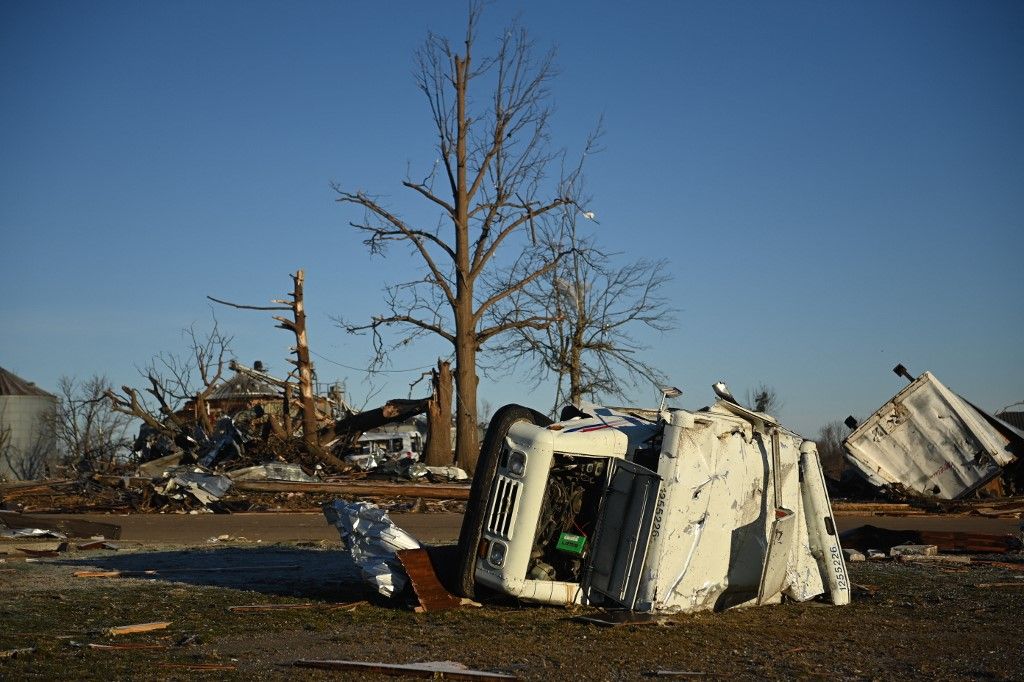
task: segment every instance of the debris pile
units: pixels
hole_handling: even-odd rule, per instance
[[[231,362],[235,377],[217,385],[202,399],[204,420],[196,416],[194,402],[160,420],[142,409],[138,400],[128,402],[143,420],[131,457],[104,472],[82,471],[75,478],[0,484],[0,508],[28,511],[74,512],[81,511],[137,512],[164,511],[192,513],[317,508],[340,494],[368,496],[378,500],[429,500],[419,508],[458,510],[468,495],[468,473],[455,466],[429,466],[419,461],[423,438],[419,426],[407,422],[425,409],[426,400],[392,400],[373,410],[357,412],[348,407],[339,391],[317,401],[316,445],[306,444],[302,421],[290,395],[294,388],[261,370]],[[405,503],[391,501],[390,508]]]

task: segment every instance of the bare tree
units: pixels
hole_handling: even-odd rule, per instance
[[[551,253],[537,247],[536,234],[557,208],[574,204],[582,164],[564,166],[564,153],[550,148],[548,129],[550,112],[548,85],[553,75],[551,52],[536,59],[526,31],[514,24],[500,37],[495,54],[477,61],[474,53],[481,3],[472,3],[461,50],[444,37],[431,33],[417,55],[417,85],[428,101],[437,140],[438,161],[422,180],[407,179],[401,184],[422,198],[441,217],[412,220],[395,213],[378,197],[334,183],[337,201],[364,208],[364,220],[351,224],[366,235],[365,243],[372,254],[381,254],[390,242],[400,242],[416,253],[425,271],[422,277],[387,287],[387,311],[364,324],[339,321],[350,333],[372,332],[376,364],[383,362],[388,352],[426,334],[440,337],[453,346],[456,365],[456,462],[473,471],[478,454],[477,415],[477,353],[495,336],[521,328],[543,328],[554,319],[548,314],[510,316],[497,324],[486,324],[489,309],[552,270],[564,252]],[[515,260],[520,266],[505,269],[506,279],[484,278],[502,260]],[[394,324],[404,331],[398,342],[386,347],[381,331]],[[555,165],[561,166],[560,181],[550,181]]]
[[[784,405],[774,388],[762,382],[758,384],[755,388],[747,391],[747,404],[756,411],[773,415],[777,415]]]
[[[845,449],[842,444],[852,431],[841,421],[836,420],[826,424],[819,430],[817,444],[823,470],[828,477],[837,481],[841,480],[843,471],[845,467]]]
[[[107,396],[112,387],[106,376],[94,375],[82,382],[73,377],[62,376],[58,382],[58,402],[54,430],[56,438],[62,449],[65,463],[75,471],[102,469],[116,462],[118,457],[130,451],[131,442],[127,435],[131,420],[127,414],[114,410]]]
[[[498,355],[513,363],[524,360],[533,364],[535,380],[539,383],[552,374],[557,377],[555,408],[567,402],[577,404],[584,396],[595,398],[600,395],[623,398],[627,387],[638,387],[643,380],[656,385],[664,382],[664,376],[643,357],[648,347],[637,340],[635,334],[643,328],[664,332],[675,327],[675,313],[663,295],[663,288],[672,278],[666,271],[667,261],[640,260],[620,267],[613,264],[609,255],[589,240],[580,240],[576,228],[576,213],[565,214],[571,251],[556,267],[508,299],[506,309],[495,308],[496,316],[506,315],[506,310],[545,310],[555,321],[544,329],[521,328],[506,337],[507,341]],[[560,248],[557,241],[547,247],[552,250]]]
[[[214,430],[207,408],[206,400],[218,385],[231,359],[230,343],[232,339],[221,332],[215,316],[210,332],[202,333],[194,324],[181,332],[189,348],[185,354],[164,352],[156,356],[146,368],[139,371],[150,385],[144,392],[150,395],[148,399],[140,390],[124,385],[120,395],[111,389],[105,393],[114,410],[140,419],[156,431],[172,437],[179,432],[191,435],[191,424],[198,424],[208,435]],[[181,413],[187,406],[193,412],[187,420]]]

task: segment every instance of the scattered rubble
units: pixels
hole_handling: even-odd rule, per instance
[[[886,552],[897,546],[916,545],[933,545],[944,552],[1003,553],[1022,550],[1022,538],[1009,534],[1001,535],[920,529],[888,529],[869,525],[865,525],[842,532],[839,539],[847,547],[865,551],[874,549]]]

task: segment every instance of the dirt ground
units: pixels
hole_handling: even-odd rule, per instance
[[[385,602],[366,592],[355,568],[339,550],[336,532],[311,514],[177,517],[177,530],[158,540],[137,516],[126,522],[120,551],[73,550],[58,557],[27,562],[10,553],[0,565],[0,651],[28,648],[35,651],[0,661],[0,679],[303,679],[372,677],[293,668],[291,663],[300,658],[341,659],[395,663],[455,660],[475,669],[503,672],[536,680],[639,679],[669,670],[702,677],[875,679],[901,677],[920,679],[1024,679],[1024,652],[1019,629],[1024,592],[1024,555],[999,556],[1011,565],[910,565],[868,562],[850,564],[851,578],[859,585],[852,606],[838,608],[816,602],[672,617],[662,623],[608,628],[572,621],[571,615],[588,612],[501,602],[443,613],[415,614],[404,605]],[[396,515],[396,522],[425,540],[444,541],[458,533],[458,515]],[[111,626],[169,620],[168,629],[118,637],[104,633]],[[148,577],[80,578],[73,573],[87,568],[128,571],[157,570]],[[258,604],[309,604],[313,607],[291,610],[232,612],[228,607]],[[897,527],[922,526],[917,518],[888,520]],[[221,669],[198,671],[188,666],[216,664]],[[235,539],[208,543],[207,538],[226,534]],[[135,532],[145,534],[145,544],[133,544]],[[99,520],[121,522],[125,517],[102,516]],[[174,519],[154,523],[174,528]],[[135,648],[101,648],[129,644]]]

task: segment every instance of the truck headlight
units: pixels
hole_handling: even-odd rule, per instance
[[[512,451],[509,456],[507,466],[508,472],[517,477],[521,477],[524,475],[527,461],[527,456],[524,452],[518,451]]]
[[[503,566],[507,552],[507,547],[504,542],[496,541],[492,541],[488,552],[487,559],[488,563],[496,568],[500,568]]]

